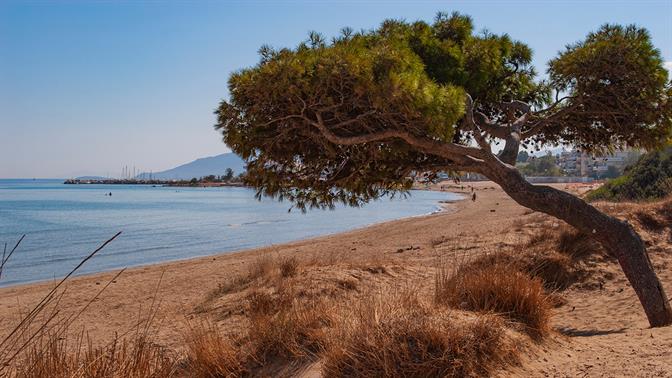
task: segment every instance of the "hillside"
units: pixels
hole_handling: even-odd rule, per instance
[[[624,174],[616,179],[610,180],[604,185],[588,194],[588,200],[607,200],[611,201],[636,200],[652,200],[665,197],[672,193],[672,146],[659,151],[652,151],[642,155],[636,163],[626,168]]]
[[[163,179],[167,180],[174,179],[182,179],[187,180],[193,178],[198,178],[210,175],[224,175],[226,169],[231,168],[236,175],[245,172],[245,164],[243,160],[234,153],[226,153],[210,157],[201,158],[174,168],[159,172],[155,172],[151,174],[152,179]],[[150,179],[150,174],[146,172],[135,177],[139,179]]]

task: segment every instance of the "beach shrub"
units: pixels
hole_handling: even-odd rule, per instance
[[[569,227],[562,228],[558,235],[556,245],[557,251],[567,256],[573,260],[579,260],[591,255],[594,255],[602,252],[603,248],[589,235],[585,233]]]
[[[327,302],[319,299],[307,300],[299,300],[293,287],[285,285],[277,288],[277,292],[272,294],[261,292],[253,292],[248,299],[249,303],[249,311],[248,346],[252,351],[255,360],[261,362],[275,360],[293,360],[307,358],[314,356],[325,349],[327,334],[327,328],[333,323],[333,310],[328,308]]]
[[[511,363],[517,360],[517,352],[509,345],[501,319],[495,316],[484,316],[459,319],[448,310],[425,305],[409,294],[401,295],[389,294],[384,298],[366,298],[354,306],[348,318],[338,325],[338,329],[323,357],[323,373],[325,377],[476,377],[489,376],[495,368],[507,362]]]
[[[280,270],[281,276],[286,278],[295,276],[297,274],[299,266],[299,260],[295,257],[289,257],[281,260],[280,265]]]
[[[237,345],[228,337],[223,334],[214,324],[207,322],[199,322],[194,324],[189,323],[183,336],[185,342],[187,358],[183,363],[183,370],[188,371],[188,376],[201,378],[220,377],[238,377],[247,372],[246,363],[248,356],[244,354],[244,350]]]
[[[534,338],[539,338],[547,335],[550,331],[551,303],[544,289],[541,279],[532,277],[528,274],[520,270],[506,258],[500,259],[491,259],[487,265],[485,260],[481,260],[476,263],[461,265],[455,272],[451,272],[444,268],[439,270],[435,282],[435,299],[437,303],[464,310],[498,314],[522,325],[527,333]]]

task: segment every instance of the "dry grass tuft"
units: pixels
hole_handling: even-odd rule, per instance
[[[527,242],[525,247],[536,247],[544,244],[551,240],[555,239],[556,235],[554,232],[545,228],[540,231],[533,234]]]
[[[248,334],[249,348],[254,351],[255,359],[261,363],[275,359],[292,360],[312,357],[325,349],[327,334],[327,328],[333,324],[333,318],[332,311],[324,300],[316,300],[302,301],[298,300],[294,288],[288,285],[279,287],[275,294],[257,292],[249,297],[249,325]]]
[[[325,377],[412,377],[449,376],[466,377],[486,376],[505,362],[517,361],[517,353],[507,341],[501,320],[494,316],[485,316],[459,322],[447,309],[425,306],[412,293],[399,296],[388,296],[384,298],[366,298],[360,302],[351,315],[341,324],[323,357],[323,372]]]
[[[50,334],[33,341],[25,354],[20,357],[20,363],[8,376],[19,378],[88,377],[155,377],[160,378],[173,376],[177,366],[174,357],[163,348],[149,341],[148,336],[142,334],[131,340],[114,339],[110,344],[104,347],[92,347],[90,339],[86,347],[83,342],[83,337],[78,338],[75,352],[70,351],[67,343],[67,339],[56,334]]]
[[[252,279],[269,276],[272,272],[276,265],[274,257],[269,254],[260,254],[251,264],[249,270],[248,276]]]
[[[358,281],[355,279],[340,279],[336,281],[338,286],[342,288],[347,291],[357,290],[358,285]]]
[[[189,323],[187,329],[184,335],[184,339],[187,350],[187,356],[186,360],[183,364],[183,370],[187,371],[190,377],[237,377],[242,375],[247,372],[245,364],[246,356],[244,356],[242,351],[214,325],[208,322],[201,322],[195,325]]]
[[[668,199],[660,203],[657,210],[658,215],[660,215],[663,220],[666,224],[666,226],[672,228],[672,197],[668,197]]]
[[[293,277],[298,273],[299,265],[299,260],[295,257],[290,257],[284,259],[280,261],[280,272],[281,276],[286,278]]]
[[[557,239],[557,251],[566,255],[573,259],[573,260],[582,259],[588,256],[600,253],[602,249],[598,242],[591,238],[590,235],[586,234],[572,228],[567,228],[561,231]]]
[[[529,249],[524,249],[520,251],[508,253],[500,252],[484,255],[472,260],[468,263],[470,269],[486,269],[489,267],[497,265],[505,265],[508,269],[522,272],[534,278],[540,279],[544,287],[549,291],[564,290],[573,284],[578,278],[574,266],[574,262],[566,255],[553,251]]]
[[[487,265],[482,262],[464,265],[460,267],[452,274],[444,268],[440,269],[435,282],[435,302],[459,309],[499,314],[523,325],[526,332],[531,336],[538,339],[550,333],[551,302],[545,291],[541,280],[519,270],[512,264],[501,259],[492,261],[492,265]]]
[[[574,283],[578,279],[572,259],[568,256],[554,251],[543,253],[533,253],[520,258],[523,265],[523,271],[534,277],[541,279],[544,287],[549,290],[565,290]]]
[[[639,211],[635,213],[635,215],[638,221],[646,230],[656,232],[661,232],[670,225],[662,219],[656,217],[648,212],[644,211]]]
[[[217,288],[208,293],[205,300],[206,304],[224,295],[229,293],[243,290],[252,284],[255,280],[270,276],[273,270],[275,263],[274,258],[266,254],[264,254],[256,258],[251,264],[247,273],[242,275],[236,276],[222,283],[218,284]],[[195,310],[198,312],[203,312],[207,309],[205,305],[201,305]]]

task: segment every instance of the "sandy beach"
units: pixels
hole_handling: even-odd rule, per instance
[[[235,319],[221,315],[243,305],[234,297],[204,305],[207,296],[222,283],[242,274],[262,256],[284,257],[295,256],[308,264],[324,266],[338,265],[383,266],[390,274],[371,276],[377,287],[394,288],[411,284],[432,287],[437,258],[447,258],[516,247],[539,227],[557,227],[557,221],[519,206],[496,185],[490,182],[466,183],[458,186],[444,181],[445,190],[470,196],[472,184],[477,201],[465,200],[444,204],[445,212],[388,222],[344,233],[263,248],[150,266],[130,268],[122,273],[78,319],[72,329],[85,329],[93,340],[104,340],[131,330],[153,305],[156,309],[157,340],[165,346],[179,349],[186,320],[206,314],[213,316],[225,327],[236,327]],[[567,303],[558,308],[553,319],[554,334],[550,340],[530,348],[521,365],[502,372],[502,376],[542,376],[563,377],[586,376],[672,376],[672,327],[650,329],[635,295],[617,266],[612,264],[599,267],[612,278],[600,283],[600,290],[573,288],[561,293]],[[54,286],[52,282],[0,288],[0,335],[5,334],[19,317]],[[117,271],[74,278],[67,283],[67,290],[60,302],[60,307],[74,311],[85,305],[117,272]],[[669,241],[652,241],[657,235],[643,234],[650,246],[649,252],[667,292],[672,293],[672,251]],[[561,184],[560,188],[581,192],[584,187]]]

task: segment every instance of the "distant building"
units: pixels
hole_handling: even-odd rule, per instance
[[[556,156],[558,166],[568,175],[586,177],[602,178],[613,172],[622,173],[625,167],[634,162],[641,152],[632,150],[618,151],[613,154],[600,156],[601,155],[591,155],[585,152],[574,150],[572,151],[563,151]]]

